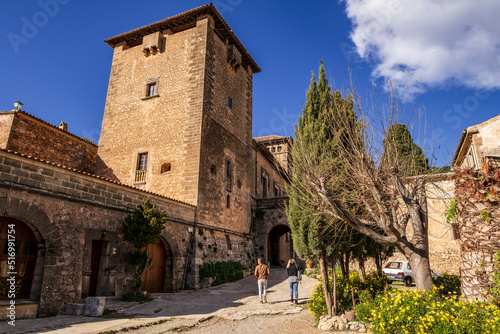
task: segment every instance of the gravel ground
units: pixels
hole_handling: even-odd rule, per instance
[[[145,327],[133,330],[120,331],[119,333],[144,334],[148,333],[162,333],[181,332],[197,334],[203,334],[216,333],[220,334],[231,333],[269,333],[292,334],[301,333],[316,334],[326,334],[315,327],[313,317],[306,309],[301,312],[296,314],[258,315],[250,316],[242,320],[229,320],[215,316],[195,324],[189,324],[184,321],[173,319],[162,324]],[[354,332],[335,332],[339,334],[356,333]]]

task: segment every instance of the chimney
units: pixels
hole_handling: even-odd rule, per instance
[[[67,132],[68,131],[68,127],[67,123],[66,123],[62,121],[59,126],[59,130],[60,129]]]

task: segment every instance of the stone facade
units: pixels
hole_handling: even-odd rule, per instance
[[[499,143],[500,133],[500,115],[481,123],[463,130],[462,134],[454,154],[452,165],[455,168],[481,168],[488,161],[500,161],[500,147]]]
[[[89,173],[94,173],[97,153],[97,145],[76,136],[60,128],[54,126],[20,110],[0,112],[0,148],[17,152],[31,156],[57,164]]]
[[[121,239],[120,228],[122,220],[147,198],[167,214],[167,224],[156,245],[165,258],[160,261],[164,267],[162,292],[201,287],[198,268],[207,262],[238,261],[251,270],[258,256],[284,262],[292,255],[290,231],[283,208],[287,174],[267,148],[252,140],[252,74],[261,71],[212,4],[206,5],[163,21],[105,40],[114,50],[99,147],[19,110],[0,113],[0,207],[5,207],[1,228],[12,222],[28,236],[21,237],[28,250],[37,249],[24,264],[34,265],[33,271],[28,273],[30,305],[39,305],[38,316],[47,316],[63,312],[90,296],[119,296],[131,290],[134,270],[125,264],[129,246]],[[267,202],[258,202],[262,196]]]
[[[265,146],[269,150],[284,169],[287,173],[291,174],[292,170],[293,163],[292,150],[293,141],[292,137],[286,137],[274,135],[269,136],[259,137],[254,138],[255,141]]]
[[[72,303],[88,296],[92,240],[100,240],[104,244],[96,291],[97,295],[120,295],[129,290],[133,277],[133,268],[126,267],[125,255],[129,248],[120,238],[119,228],[124,217],[135,209],[148,196],[159,208],[167,213],[168,224],[161,236],[170,248],[172,255],[171,289],[180,289],[183,271],[172,268],[184,268],[187,244],[180,241],[189,239],[188,226],[194,226],[195,207],[191,205],[149,193],[40,161],[0,150],[0,205],[4,210],[4,216],[16,219],[28,225],[37,237],[38,251],[34,276],[30,297],[40,302],[39,317],[55,314],[61,311],[66,303]]]

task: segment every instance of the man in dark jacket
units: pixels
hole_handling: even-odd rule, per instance
[[[290,259],[286,267],[287,269],[288,279],[290,288],[290,292],[291,302],[297,304],[298,302],[298,289],[299,277],[298,279],[299,274],[297,266],[294,260]],[[293,299],[293,295],[295,292],[295,300]]]

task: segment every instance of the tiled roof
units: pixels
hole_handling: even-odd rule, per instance
[[[49,123],[37,117],[22,110],[14,110],[10,111],[0,111],[0,114],[5,113],[5,114],[12,113],[14,114],[19,113],[34,119],[59,131],[68,135],[76,138],[80,140],[95,146],[98,146],[88,140],[87,140],[67,131],[65,131],[59,128],[59,127]]]

